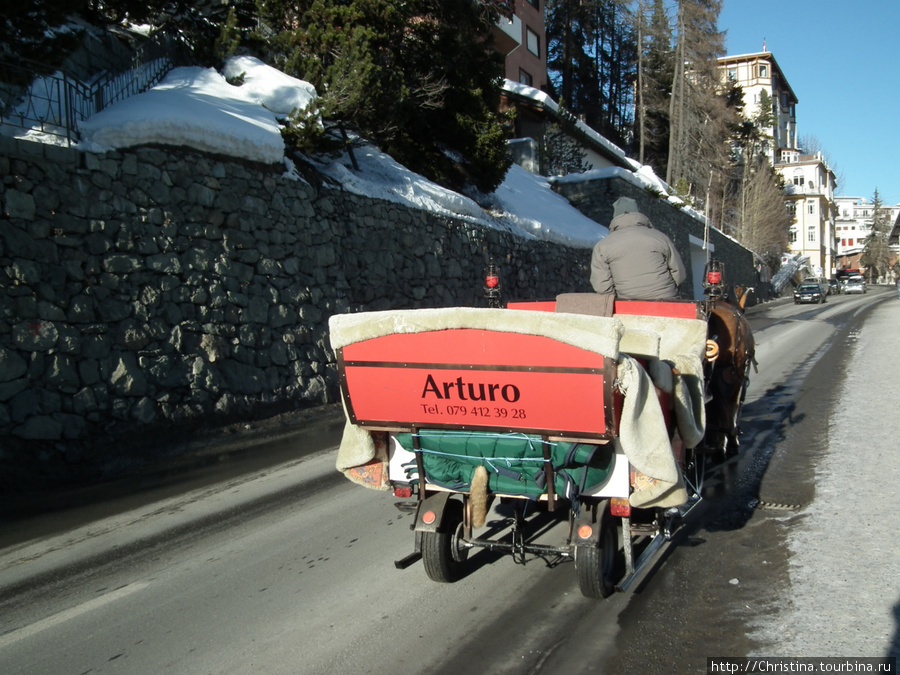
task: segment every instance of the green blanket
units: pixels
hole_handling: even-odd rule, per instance
[[[537,497],[546,492],[545,460],[543,450],[544,441],[537,435],[429,430],[422,430],[418,436],[426,477],[429,483],[460,491],[468,491],[476,466],[483,465],[488,471],[490,492],[520,496]],[[560,442],[547,442],[554,479],[554,488],[558,496],[574,501],[580,494],[593,488],[604,482],[612,469],[613,446]],[[413,451],[413,438],[411,434],[398,434],[397,441],[408,450]],[[405,467],[409,480],[414,483],[418,477],[415,462]]]

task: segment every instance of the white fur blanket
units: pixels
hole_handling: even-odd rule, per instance
[[[688,448],[696,447],[703,439],[705,432],[705,420],[703,362],[708,328],[706,322],[701,320],[637,315],[616,315],[626,328],[626,335],[637,332],[648,332],[659,336],[658,360],[649,362],[649,372],[656,386],[673,396],[674,405],[679,434]]]
[[[467,328],[543,336],[615,359],[618,355],[623,328],[618,320],[606,317],[519,310],[456,307],[450,308],[399,310],[334,315],[329,319],[330,341],[334,350],[356,342],[392,334],[406,334],[440,330]]]

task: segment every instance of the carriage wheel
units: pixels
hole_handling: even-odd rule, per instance
[[[461,545],[463,530],[463,503],[457,500],[452,500],[447,503],[440,532],[422,532],[421,545],[422,558],[426,573],[431,580],[444,583],[451,583],[460,579],[463,575],[468,555],[469,549]]]
[[[613,593],[616,583],[620,577],[618,561],[619,557],[618,540],[615,521],[604,505],[603,517],[601,517],[599,539],[597,546],[575,546],[575,566],[580,590],[585,597],[596,598],[605,598]]]

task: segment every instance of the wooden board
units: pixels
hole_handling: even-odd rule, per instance
[[[353,423],[370,428],[435,428],[513,431],[589,439],[609,439],[615,435],[612,386],[615,378],[615,363],[601,355],[542,336],[475,329],[454,329],[405,334],[393,334],[350,344],[337,351],[344,402]]]

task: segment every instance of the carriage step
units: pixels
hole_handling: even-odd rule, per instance
[[[420,560],[421,560],[422,556],[421,552],[414,552],[401,559],[394,562],[395,568],[401,570],[405,569],[409,567]]]
[[[616,586],[616,590],[620,592],[626,592],[660,550],[667,540],[663,534],[657,534],[644,550],[635,563],[634,570],[620,581]]]

